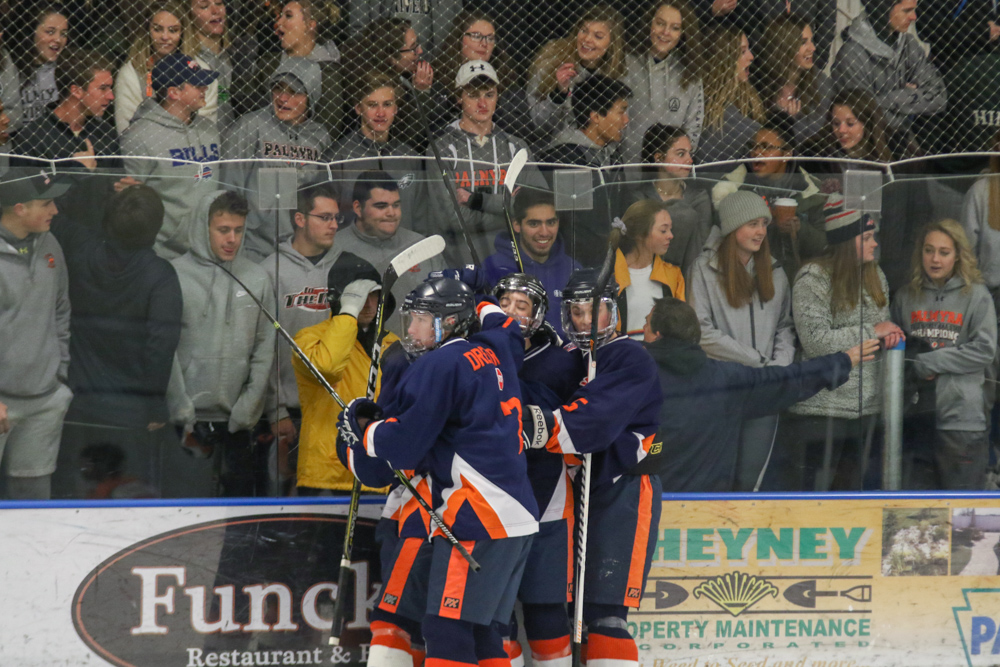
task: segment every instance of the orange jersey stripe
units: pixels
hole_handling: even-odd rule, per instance
[[[647,475],[641,477],[637,524],[624,603],[626,607],[638,608],[642,594],[642,583],[652,515],[652,486]]]
[[[454,525],[456,517],[464,502],[468,502],[492,539],[500,539],[508,536],[500,518],[491,506],[479,492],[464,476],[460,476],[463,486],[449,496],[447,502],[447,508],[442,518],[447,525]]]
[[[441,604],[438,615],[444,618],[460,619],[468,573],[469,564],[457,549],[452,546]],[[475,545],[475,541],[464,541],[460,543],[471,553]],[[426,663],[430,665],[430,658]]]
[[[390,578],[384,589],[382,597],[379,603],[380,608],[389,612],[395,613],[397,607],[410,572],[418,552],[423,542],[423,538],[406,538],[394,565]]]

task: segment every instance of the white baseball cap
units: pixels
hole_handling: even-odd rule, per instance
[[[477,77],[486,77],[499,85],[499,80],[496,72],[492,65],[485,61],[481,60],[473,60],[463,63],[458,70],[456,77],[456,88],[460,89],[464,87]]]

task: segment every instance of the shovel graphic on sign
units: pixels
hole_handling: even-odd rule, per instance
[[[870,602],[872,592],[871,585],[860,585],[841,591],[816,591],[817,580],[809,580],[793,584],[784,591],[784,597],[791,603],[801,607],[816,608],[816,597],[842,597],[859,602]]]

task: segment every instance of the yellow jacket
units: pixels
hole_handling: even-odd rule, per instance
[[[661,284],[669,288],[673,297],[685,301],[685,282],[682,271],[679,267],[664,261],[658,256],[654,256],[650,280]],[[627,301],[624,294],[625,289],[631,284],[629,269],[626,259],[621,250],[617,250],[614,271],[614,275],[618,285],[618,299],[619,317],[618,328],[619,332],[626,326],[627,318]]]
[[[302,423],[299,438],[297,485],[336,490],[351,490],[354,476],[339,462],[336,450],[337,422],[341,409],[295,354],[292,358],[297,383],[302,414]],[[315,325],[300,330],[294,340],[346,403],[366,395],[371,359],[369,353],[357,340],[358,327],[356,319],[349,315],[338,315]],[[399,338],[389,332],[383,337],[382,353]],[[381,369],[376,384],[376,397],[381,388]]]

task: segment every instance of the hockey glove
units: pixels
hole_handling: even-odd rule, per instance
[[[381,418],[381,410],[375,402],[366,398],[356,398],[349,403],[338,419],[338,432],[340,437],[347,446],[354,447],[362,442],[365,429],[370,422]]]
[[[361,279],[353,281],[346,286],[340,298],[340,305],[339,314],[344,315],[349,315],[357,318],[364,306],[368,296],[372,289],[378,287],[377,281],[366,279]]]
[[[446,269],[437,271],[433,271],[428,274],[428,278],[447,278],[461,281],[471,288],[476,294],[484,294],[490,292],[490,287],[486,279],[485,272],[473,265],[467,265],[461,269]]]
[[[554,420],[553,411],[534,405],[526,405],[522,419],[522,436],[525,446],[530,449],[543,449],[550,438]]]

